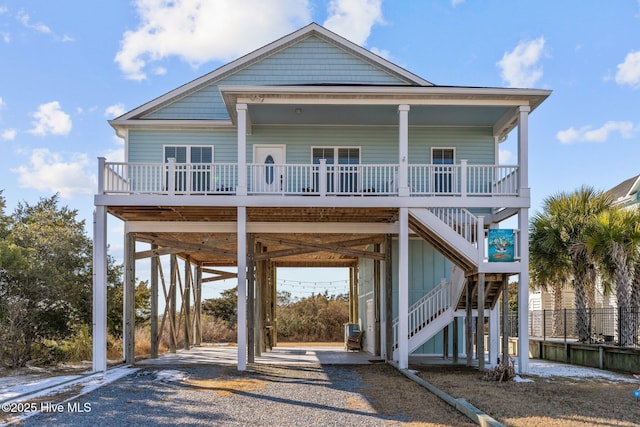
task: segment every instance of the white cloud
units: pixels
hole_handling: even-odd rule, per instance
[[[177,0],[169,2],[165,0],[134,0],[140,22],[136,29],[127,31],[123,34],[120,48],[115,57],[115,61],[128,79],[143,80],[147,77],[145,69],[150,63],[175,56],[195,67],[209,61],[218,60],[223,61],[234,59],[310,22],[309,0],[246,0],[242,1],[228,0],[209,1],[205,0]]]
[[[0,134],[0,138],[5,139],[3,140],[13,141],[15,138],[17,134],[17,130],[15,129],[4,129]]]
[[[58,193],[64,198],[69,199],[77,195],[90,195],[95,193],[97,186],[97,178],[84,170],[91,165],[86,154],[72,154],[69,159],[64,159],[62,155],[52,152],[47,149],[34,149],[31,153],[28,165],[22,165],[11,171],[18,174],[20,187],[51,193]]]
[[[107,117],[114,118],[119,116],[125,113],[126,111],[124,106],[122,103],[118,103],[110,106],[106,108],[104,115]]]
[[[568,130],[559,131],[556,136],[559,141],[564,144],[569,144],[579,142],[593,142],[602,143],[607,141],[611,133],[618,132],[622,138],[627,139],[633,137],[636,130],[631,122],[627,121],[609,121],[599,128],[593,130],[590,126],[586,126],[579,129],[575,129],[571,126]]]
[[[451,3],[452,7],[455,7],[460,4],[464,3],[465,0],[451,0]]]
[[[107,161],[112,162],[124,162],[125,158],[124,147],[124,140],[118,136],[114,135],[113,140],[116,146],[116,147],[111,149],[103,151],[102,155]]]
[[[617,66],[618,70],[615,77],[616,82],[621,85],[628,85],[635,89],[640,88],[640,51],[634,51],[627,54],[625,61]]]
[[[330,0],[328,7],[328,13],[329,15],[324,24],[326,28],[338,34],[359,45],[364,45],[370,34],[372,28],[374,24],[384,24],[381,7],[382,0]]]
[[[2,37],[3,41],[7,44],[9,44],[11,42],[11,38],[10,33],[2,32],[0,34]]]
[[[2,98],[1,96],[0,98],[0,110],[6,108],[6,104]]]
[[[18,13],[18,20],[27,28],[29,28],[45,34],[50,34],[51,30],[48,26],[40,22],[33,24],[30,22],[30,18],[28,14],[23,11]]]
[[[65,135],[69,134],[72,128],[72,122],[70,116],[61,110],[59,102],[53,101],[39,106],[38,111],[32,114],[36,121],[32,122],[34,128],[28,131],[34,135],[46,136],[47,134],[60,135]]]
[[[369,49],[372,50],[370,51],[381,57],[385,59],[390,60],[391,56],[391,54],[389,50],[383,49],[382,50],[374,47],[374,48]]]
[[[543,76],[542,66],[538,66],[544,52],[545,41],[544,37],[540,37],[534,40],[520,42],[511,52],[506,52],[503,57],[497,64],[501,71],[501,76],[506,83],[511,87],[532,87]]]
[[[66,35],[61,36],[53,32],[50,27],[45,24],[41,22],[32,23],[29,15],[25,11],[21,11],[17,13],[17,18],[22,24],[26,28],[31,29],[43,34],[51,35],[55,40],[63,42],[72,42],[76,40],[73,37]],[[6,33],[5,42],[8,43],[10,39],[8,34]]]
[[[514,157],[513,153],[511,151],[507,150],[499,150],[499,164],[508,165]]]

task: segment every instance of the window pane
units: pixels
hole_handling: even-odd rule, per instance
[[[432,164],[454,164],[454,149],[432,149]]]
[[[312,152],[313,160],[313,164],[319,164],[321,159],[326,159],[326,164],[334,164],[334,149],[329,147],[322,147],[318,148],[313,148]]]
[[[186,158],[187,146],[166,146],[165,149],[165,162],[168,162],[168,158],[172,158],[176,159],[176,163],[186,163]]]
[[[338,148],[338,164],[359,164],[359,148]]]

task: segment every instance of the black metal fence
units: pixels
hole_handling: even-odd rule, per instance
[[[599,343],[621,345],[627,347],[637,347],[640,343],[640,308],[601,308],[580,310],[576,309],[546,310],[535,310],[529,311],[529,336],[544,339],[569,339],[592,343]],[[625,338],[620,340],[621,332]],[[579,334],[579,327],[583,329]]]

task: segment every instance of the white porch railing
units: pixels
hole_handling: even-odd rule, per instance
[[[395,164],[362,164],[338,165],[321,163],[319,164],[247,164],[247,176],[248,194],[316,195],[321,196],[346,195],[397,196],[399,192],[399,166]],[[107,162],[101,160],[99,194],[235,194],[238,183],[238,165],[231,163],[141,163]],[[518,166],[469,166],[464,161],[459,165],[408,165],[408,182],[411,196],[517,196],[519,191]]]
[[[171,161],[167,163],[135,163],[113,162],[105,163],[103,189],[104,193],[147,194],[229,194],[234,192],[237,185],[237,165],[217,163],[211,164],[199,164],[176,163]]]
[[[459,165],[409,165],[409,185],[412,195],[426,195],[437,196],[448,195],[465,196],[469,195],[476,196],[489,196],[493,195],[510,196],[518,194],[519,186],[518,166],[486,165],[468,165],[464,159]]]
[[[434,288],[409,307],[408,322],[408,332],[410,337],[426,327],[452,305],[451,290],[452,282],[442,279],[441,283]],[[399,319],[395,318],[392,325],[394,349],[398,344],[398,335]]]

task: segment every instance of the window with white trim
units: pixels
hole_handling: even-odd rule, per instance
[[[454,190],[453,186],[455,181],[453,178],[455,169],[450,166],[441,166],[444,165],[455,165],[455,148],[449,148],[435,147],[431,149],[431,159],[433,166],[433,171],[432,190],[435,192],[443,192],[450,193]]]
[[[211,188],[211,165],[213,162],[213,146],[166,145],[163,149],[164,153],[164,162],[168,163],[170,158],[175,160],[175,186],[174,190],[180,192],[209,192]],[[169,178],[167,174],[167,183]]]
[[[331,193],[335,192],[344,193],[357,192],[359,179],[358,173],[360,161],[360,147],[312,147],[312,164],[319,165],[321,159],[325,159],[327,165],[327,175],[326,192]],[[318,175],[316,172],[315,183],[315,188],[319,189],[319,182]],[[320,169],[314,168],[317,172]]]

